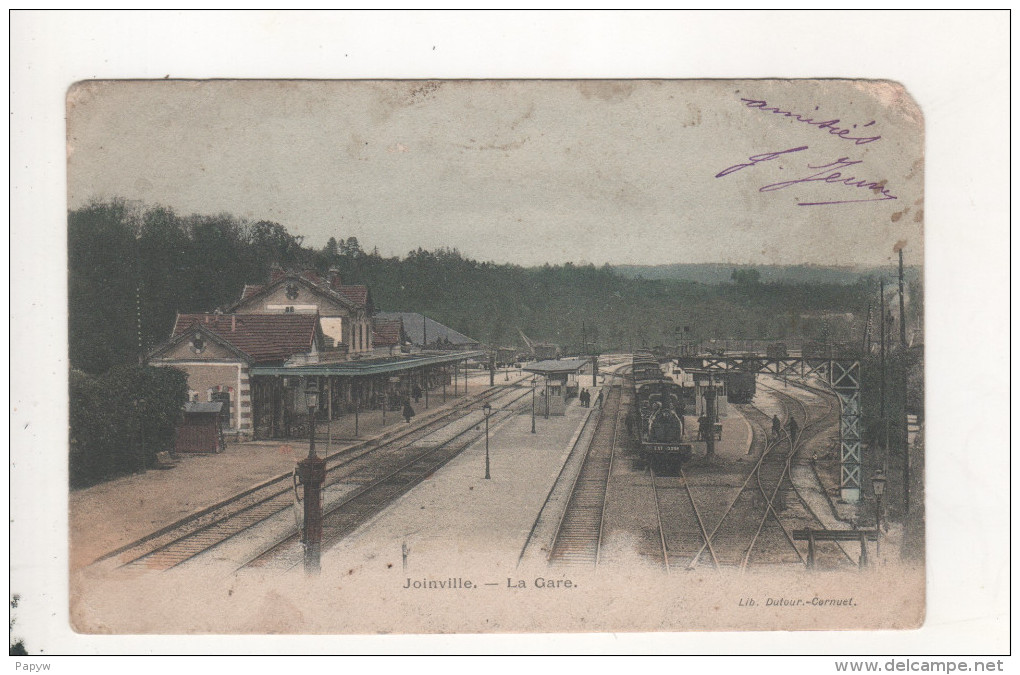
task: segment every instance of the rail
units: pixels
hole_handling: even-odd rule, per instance
[[[327,521],[344,507],[369,495],[380,486],[417,464],[449,448],[454,442],[475,430],[475,425],[472,424],[445,440],[406,461],[396,463],[395,468],[386,466],[386,472],[381,476],[357,488],[337,502],[324,509],[322,516],[324,531],[327,527]],[[281,547],[296,542],[298,535],[294,533],[289,533],[267,549],[243,563],[240,568],[254,566],[258,560],[268,560],[280,554],[286,556],[287,552],[277,551]],[[470,443],[439,461],[431,470],[437,470],[466,448]],[[512,405],[528,395],[526,391],[502,407],[502,412],[507,412]],[[417,483],[409,481],[403,485],[408,488],[412,487]],[[504,419],[512,418],[515,413],[511,411]],[[322,541],[326,544],[336,543],[333,541]],[[300,559],[291,566],[300,564]],[[378,503],[384,507],[387,502]]]
[[[609,491],[609,484],[612,474],[613,463],[615,459],[615,451],[617,446],[619,433],[619,423],[620,411],[622,407],[622,387],[621,385],[620,400],[614,413],[613,439],[610,449],[609,464],[606,476],[603,493],[602,507],[599,516],[599,522],[598,537],[596,545],[596,557],[595,566],[597,571],[601,556],[602,541],[604,532],[605,515]],[[606,401],[603,402],[600,408],[604,409]]]
[[[135,550],[128,559],[120,561],[119,567],[131,565],[216,527],[222,527],[231,520],[243,519],[240,532],[266,520],[288,506],[277,509],[270,507],[271,502],[289,494],[292,472],[288,472],[265,481],[185,517],[173,523],[101,556],[93,564],[99,563]],[[385,434],[339,450],[325,458],[334,464],[327,471],[335,477],[340,470],[358,460],[395,445],[404,439],[423,433],[431,433],[445,425],[451,418],[481,402],[506,393],[506,388],[492,388],[459,402],[420,425],[394,434]],[[223,537],[193,552],[179,561],[164,567],[168,569],[218,544],[227,537]],[[255,515],[260,508],[270,509],[264,516]],[[244,499],[252,497],[253,501],[244,505]],[[266,495],[257,495],[261,491],[267,491]],[[161,538],[167,538],[164,542],[158,543]]]
[[[560,469],[530,529],[527,537],[519,555],[517,564],[519,566],[542,518],[542,514],[548,506],[557,486],[563,478],[564,473],[570,462],[570,458],[576,450],[593,416],[594,410],[590,409],[585,418],[572,443],[566,459]],[[576,474],[571,484],[571,490],[566,494],[570,495],[576,482]],[[604,406],[599,406],[599,416],[601,416]],[[556,531],[562,523],[562,514]]]

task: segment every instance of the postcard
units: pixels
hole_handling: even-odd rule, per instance
[[[67,93],[69,408],[69,612],[74,631],[89,634],[330,634],[912,629],[925,618],[924,119],[909,92],[896,82],[868,80],[183,80],[81,81]]]

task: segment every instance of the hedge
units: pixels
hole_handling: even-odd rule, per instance
[[[100,375],[91,375],[75,369],[70,372],[70,445],[69,468],[71,487],[82,487],[129,473],[143,471],[153,466],[156,452],[173,449],[176,427],[187,398],[187,377],[184,372],[173,368],[141,366],[117,366]]]

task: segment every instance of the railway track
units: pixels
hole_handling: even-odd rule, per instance
[[[384,509],[396,499],[427,478],[479,439],[482,434],[476,431],[476,425],[472,425],[450,438],[424,451],[412,452],[396,455],[348,476],[344,482],[357,487],[324,510],[323,516],[321,549],[325,552]],[[303,561],[304,550],[298,534],[294,533],[244,564],[243,568],[272,568],[284,570],[299,566]],[[513,404],[531,392],[529,388],[523,395],[514,397],[490,417],[490,424],[496,424],[516,414]]]
[[[816,521],[793,488],[790,473],[791,463],[802,445],[819,432],[820,425],[828,419],[831,407],[822,414],[813,416],[804,402],[775,388],[763,385],[776,393],[776,401],[784,410],[787,418],[798,419],[799,430],[792,436],[785,427],[776,439],[769,436],[771,418],[766,412],[752,404],[742,407],[764,438],[764,447],[751,471],[746,476],[735,497],[688,566],[693,568],[711,563],[715,567],[735,568],[744,571],[751,565],[802,564],[807,562],[778,512],[788,510],[792,501],[812,521]]]
[[[747,474],[736,495],[687,567],[691,569],[711,563],[716,568],[734,568],[744,571],[771,515],[778,520],[773,502],[781,484],[787,477],[787,457],[793,453],[795,441],[785,433],[774,439],[766,438],[766,445],[751,471]],[[791,538],[790,549],[799,558],[799,552]],[[784,452],[779,448],[785,445],[790,445],[790,452]],[[780,530],[788,535],[780,523]]]
[[[457,404],[439,416],[423,424],[379,441],[370,441],[344,449],[327,458],[327,473],[324,490],[341,482],[360,481],[363,485],[386,484],[389,491],[379,487],[375,493],[377,503],[388,493],[390,500],[401,493],[399,486],[407,490],[467,446],[452,442],[468,430],[442,444],[424,448],[420,445],[429,436],[465,418],[484,401],[495,403],[494,410],[499,414],[530,393],[530,388],[504,387],[489,390]],[[101,557],[96,563],[113,562],[116,567],[138,570],[167,570],[178,566],[294,506],[292,475],[287,473],[232,497]],[[386,474],[383,480],[372,479],[373,472]],[[444,458],[438,464],[430,463],[429,458]]]
[[[681,468],[678,478],[658,477],[650,466],[648,472],[655,503],[663,563],[668,574],[675,569],[686,569],[690,567],[703,548],[714,566],[718,566],[718,561],[705,525],[704,519],[694,499],[687,476]],[[669,515],[663,518],[664,513]]]
[[[838,409],[834,404],[832,398],[824,390],[793,382],[793,386],[812,395],[812,400],[807,402],[776,387],[762,385],[771,390],[778,396],[796,405],[810,421],[803,427],[797,441],[797,452],[790,455],[788,466],[797,461],[803,461],[800,451],[809,447],[810,443],[834,423],[838,425]],[[785,508],[783,520],[799,523],[800,527],[808,527],[825,529],[826,526],[803,497],[792,480],[786,484],[779,503]],[[848,564],[856,565],[857,561],[844,544],[837,542],[821,542],[816,545],[816,567],[836,567]]]
[[[603,535],[608,511],[616,533],[629,523],[634,532],[643,532],[637,552],[642,558],[659,561],[667,573],[704,567],[739,570],[776,565],[806,565],[806,558],[792,537],[794,527],[822,525],[791,481],[791,466],[801,449],[833,423],[833,402],[816,389],[808,401],[763,383],[786,419],[795,419],[799,428],[792,437],[785,427],[777,439],[770,436],[772,413],[753,405],[740,406],[750,420],[759,452],[753,468],[736,476],[721,467],[705,465],[705,472],[688,473],[681,469],[677,477],[658,475],[651,466],[640,470],[646,475],[644,487],[640,487],[625,463],[615,489],[644,490],[651,499],[633,497],[636,503],[654,503],[654,519],[644,525],[615,506],[606,511],[614,458],[617,454],[623,397],[622,387],[614,387],[606,403],[605,414],[598,420],[593,440],[562,518],[549,559],[554,564],[597,568],[602,560]],[[841,547],[835,546],[825,554],[818,550],[816,560],[826,557],[833,567],[855,562]],[[706,491],[734,490],[736,494],[728,504],[706,497]]]
[[[555,565],[597,567],[600,557],[607,493],[619,432],[620,422],[624,412],[622,405],[622,387],[616,374],[595,429],[593,438],[559,525],[549,558],[550,563]]]

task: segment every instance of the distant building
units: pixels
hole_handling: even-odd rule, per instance
[[[323,333],[336,346],[343,344],[350,355],[370,354],[373,350],[372,305],[367,287],[362,285],[344,285],[337,270],[332,268],[324,279],[312,268],[300,272],[286,271],[275,265],[271,271],[269,283],[264,285],[245,285],[240,300],[227,310],[237,314],[319,314]]]
[[[480,347],[480,342],[418,313],[408,312],[377,312],[376,318],[386,320],[402,320],[404,333],[414,348],[421,349],[452,351],[474,350]]]

